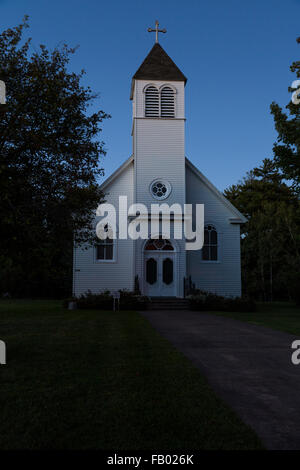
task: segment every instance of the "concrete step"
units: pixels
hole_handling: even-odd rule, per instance
[[[173,298],[175,297],[171,298],[152,298],[150,302],[148,304],[148,309],[151,310],[187,310],[189,307],[189,302],[187,299]]]
[[[159,305],[176,306],[186,306],[190,304],[188,302],[186,303],[166,302],[149,302],[149,304],[155,305]]]
[[[156,306],[148,306],[148,310],[152,310],[155,311],[155,310],[159,311],[163,310],[176,311],[180,310],[185,311],[190,309],[187,307],[169,306],[171,307],[163,306],[160,307]]]

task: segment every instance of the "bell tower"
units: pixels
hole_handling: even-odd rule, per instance
[[[184,133],[185,127],[184,92],[187,79],[157,41],[133,77],[131,91],[131,99],[133,103],[133,122],[132,126],[133,150],[135,165],[135,202],[143,203],[150,208],[150,204],[164,201],[170,205],[174,203],[185,204],[185,142]]]
[[[131,99],[133,103],[133,117],[132,128],[134,167],[134,202],[144,204],[150,213],[151,204],[169,204],[167,205],[179,204],[183,210],[186,192],[185,183],[185,124],[184,97],[186,78],[158,42],[158,33],[166,30],[159,30],[157,21],[156,26],[156,41],[150,52],[132,78]],[[135,271],[141,283],[142,291],[148,296],[168,296],[183,297],[183,283],[186,271],[185,239],[175,239],[173,234],[166,234],[159,230],[158,234],[151,234],[155,238],[161,238],[146,246],[138,239],[135,243]],[[170,225],[174,228],[175,219]]]

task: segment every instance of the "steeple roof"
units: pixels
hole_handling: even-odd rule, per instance
[[[151,50],[135,74],[134,73],[133,79],[155,80],[174,81],[183,81],[186,83],[187,79],[184,75],[164,50],[159,43],[155,43]]]

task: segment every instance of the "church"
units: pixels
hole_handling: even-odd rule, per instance
[[[185,87],[188,80],[158,42],[158,22],[156,28],[156,42],[147,56],[132,78],[130,97],[132,101],[132,154],[101,186],[106,201],[118,207],[119,196],[127,196],[128,204],[143,203],[148,209],[154,203],[181,204],[204,205],[204,243],[202,249],[186,251],[185,240],[176,239],[159,232],[146,239],[135,239],[107,238],[98,242],[93,246],[75,247],[73,259],[73,295],[78,296],[89,291],[96,293],[107,290],[114,291],[125,289],[132,291],[138,286],[142,294],[151,297],[173,297],[183,298],[186,294],[187,278],[196,288],[225,296],[241,296],[240,229],[240,225],[247,220],[201,172],[185,155]]]

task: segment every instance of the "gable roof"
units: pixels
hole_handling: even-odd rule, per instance
[[[189,169],[214,193],[233,214],[235,217],[229,218],[229,222],[238,224],[247,222],[247,218],[220,192],[203,174],[198,168],[191,163],[191,161],[186,158],[186,164]]]
[[[183,81],[186,83],[187,79],[177,66],[168,55],[160,45],[159,43],[155,43],[151,50],[135,74],[134,73],[133,79],[155,80],[174,81]]]
[[[132,154],[120,167],[116,170],[100,185],[100,189],[103,190],[120,175],[134,160],[134,158]]]
[[[234,223],[238,224],[247,222],[247,218],[227,199],[225,197],[203,174],[196,166],[194,166],[188,158],[185,158],[186,166],[207,186],[223,203],[232,213],[234,216],[229,218],[229,221],[234,224]],[[121,166],[100,185],[100,189],[104,190],[107,186],[117,178],[134,160],[134,156],[132,154]]]

